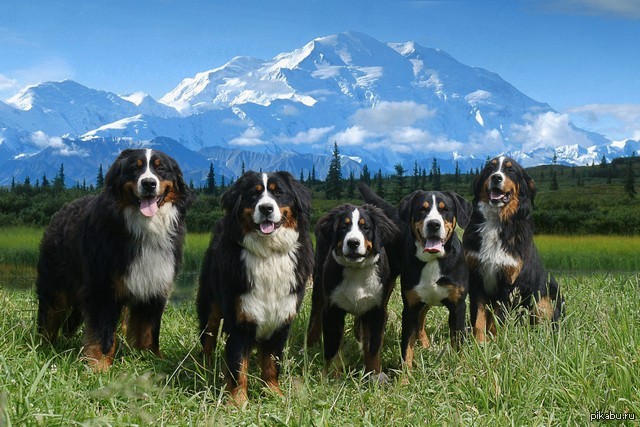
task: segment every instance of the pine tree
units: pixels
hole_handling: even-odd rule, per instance
[[[365,163],[360,174],[360,180],[366,184],[369,185],[371,184],[371,175],[368,167]]]
[[[458,161],[455,162],[454,182],[456,184],[460,184],[461,182],[461,172],[460,170]]]
[[[216,190],[215,171],[212,163],[210,163],[209,171],[207,175],[207,177],[205,189],[205,193],[211,195],[215,194]]]
[[[53,182],[53,186],[54,190],[59,191],[60,191],[64,190],[65,186],[65,182],[64,165],[62,162],[58,173],[54,178]]]
[[[384,198],[385,196],[385,192],[383,186],[383,178],[381,169],[379,169],[377,174],[375,175],[374,179],[376,186],[376,192],[379,196]]]
[[[440,168],[436,159],[437,158],[433,158],[431,171],[430,172],[430,176],[432,184],[432,187],[434,191],[440,191],[441,189],[441,173]]]
[[[631,198],[635,198],[637,193],[635,187],[635,178],[633,166],[633,163],[630,159],[627,163],[627,167],[624,180],[624,189],[627,194]]]
[[[242,161],[241,170],[241,175],[244,175],[245,173],[245,163],[246,162]]]
[[[420,185],[420,169],[418,165],[417,161],[414,161],[414,165],[412,177],[411,178],[410,191],[414,191],[418,189],[419,189]]]
[[[15,189],[15,177],[12,176],[11,185],[11,191],[13,192]]]
[[[104,179],[103,168],[102,164],[100,164],[96,180],[96,189],[102,189],[104,186]]]
[[[41,188],[49,188],[49,182],[46,176],[46,173],[45,173],[42,178]]]
[[[342,198],[342,181],[340,157],[337,142],[334,142],[334,146],[332,158],[326,180],[326,198],[335,200]]]
[[[355,198],[355,176],[353,171],[350,171],[347,183],[347,199],[351,199]]]
[[[393,178],[394,185],[393,190],[392,198],[392,202],[396,203],[400,201],[405,192],[405,179],[404,174],[406,171],[401,163],[398,163],[394,165],[395,174]]]

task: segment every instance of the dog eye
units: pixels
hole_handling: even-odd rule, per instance
[[[279,189],[275,189],[273,192],[273,193],[275,196],[279,196],[283,194],[283,191]]]
[[[514,171],[513,167],[507,167],[506,170],[506,172],[510,173],[514,172]]]
[[[360,225],[360,228],[361,230],[366,232],[369,231],[370,227],[369,225],[365,223],[365,224]]]

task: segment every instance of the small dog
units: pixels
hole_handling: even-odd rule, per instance
[[[429,341],[424,328],[426,315],[432,306],[445,306],[449,311],[449,324],[451,343],[455,348],[462,342],[465,327],[466,301],[468,286],[468,270],[465,263],[460,241],[455,231],[456,226],[466,227],[472,210],[471,204],[457,193],[442,191],[426,191],[418,190],[402,199],[398,209],[392,206],[378,196],[365,185],[361,183],[359,189],[365,201],[383,207],[387,215],[395,219],[401,229],[401,237],[398,247],[393,250],[393,262],[397,264],[400,271],[403,303],[401,350],[402,357],[408,368],[413,366],[413,348],[417,337],[425,348],[429,346]]]
[[[37,321],[40,333],[53,344],[57,339],[60,328],[68,335],[73,333],[84,320],[84,350],[93,371],[104,371],[112,364],[116,345],[116,329],[124,307],[128,307],[127,338],[134,348],[147,349],[160,356],[159,337],[161,318],[176,275],[181,264],[183,243],[186,230],[184,221],[187,208],[194,201],[194,195],[185,184],[181,170],[175,160],[162,152],[150,149],[123,150],[106,174],[104,190],[99,195],[80,198],[66,205],[53,216],[41,242],[37,281],[38,310]]]
[[[346,204],[335,208],[319,220],[315,228],[316,242],[316,261],[312,300],[312,309],[307,344],[312,345],[318,340],[320,328],[323,334],[324,356],[327,368],[334,362],[343,340],[346,312],[356,316],[355,326],[357,338],[362,342],[366,372],[371,373],[382,383],[389,379],[382,371],[380,355],[387,316],[387,305],[395,284],[395,277],[391,276],[385,247],[395,241],[399,231],[394,223],[378,208],[370,205],[358,206]]]
[[[288,172],[263,173],[246,172],[220,198],[225,215],[214,227],[212,239],[205,255],[200,276],[197,306],[204,355],[209,358],[216,346],[219,326],[223,318],[223,331],[228,334],[225,351],[227,388],[235,402],[241,405],[247,401],[247,373],[251,349],[256,345],[263,379],[270,389],[281,395],[278,381],[280,361],[292,322],[300,307],[307,282],[312,274],[314,261],[309,231],[309,221],[311,198],[309,190],[296,181]]]
[[[534,181],[516,161],[508,157],[500,156],[489,160],[474,184],[473,214],[463,236],[463,245],[466,259],[470,269],[470,299],[471,321],[476,339],[480,342],[485,342],[487,333],[496,334],[495,320],[502,321],[507,309],[522,306],[529,308],[531,322],[535,323],[542,319],[551,320],[555,326],[563,311],[564,302],[557,281],[544,270],[540,257],[533,241],[534,227],[532,216],[533,203],[536,192]]]

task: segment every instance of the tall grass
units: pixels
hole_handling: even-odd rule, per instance
[[[250,402],[244,410],[228,404],[222,391],[222,348],[217,349],[213,366],[209,370],[202,367],[192,300],[170,305],[164,318],[161,337],[164,359],[129,349],[120,337],[115,364],[106,374],[91,374],[80,359],[81,336],[61,341],[55,348],[41,343],[34,330],[35,303],[31,293],[0,288],[0,301],[4,314],[0,321],[0,425],[323,425],[394,426],[431,425],[587,425],[591,413],[608,411],[640,417],[640,298],[640,274],[559,275],[567,300],[567,312],[556,334],[546,325],[531,327],[511,317],[500,329],[496,340],[481,346],[470,340],[456,353],[448,344],[445,309],[432,309],[426,325],[433,342],[430,349],[416,349],[415,368],[409,373],[401,367],[399,353],[401,301],[397,292],[393,296],[382,360],[393,381],[385,387],[371,382],[361,373],[362,360],[351,331],[347,331],[344,348],[346,374],[322,376],[323,362],[318,348],[304,350],[304,335],[309,309],[309,298],[295,321],[283,363],[281,381],[285,397],[274,396],[261,386],[255,361],[251,364],[249,387]]]

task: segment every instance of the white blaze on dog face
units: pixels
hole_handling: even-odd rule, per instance
[[[447,239],[447,227],[445,227],[445,221],[438,207],[444,207],[443,202],[438,202],[434,193],[430,200],[428,213],[424,219],[422,225],[422,236],[424,239],[424,243],[423,252],[433,254],[440,254],[444,252],[444,243]]]
[[[144,172],[139,177],[137,181],[137,194],[140,199],[140,212],[147,217],[152,217],[159,211],[158,203],[160,200],[159,194],[160,188],[160,181],[156,175],[152,171],[151,163],[152,151],[151,149],[145,149],[145,159],[143,164]]]
[[[346,255],[354,256],[352,255],[364,256],[366,252],[365,236],[360,228],[360,211],[356,208],[351,214],[350,224],[351,226],[350,230],[345,235],[342,244],[342,253]]]
[[[267,173],[262,173],[263,191],[256,204],[253,216],[253,220],[255,224],[259,224],[260,230],[263,234],[271,234],[276,230],[277,226],[282,219],[282,215],[277,202],[270,192]],[[272,184],[273,189],[276,189],[275,184]]]

